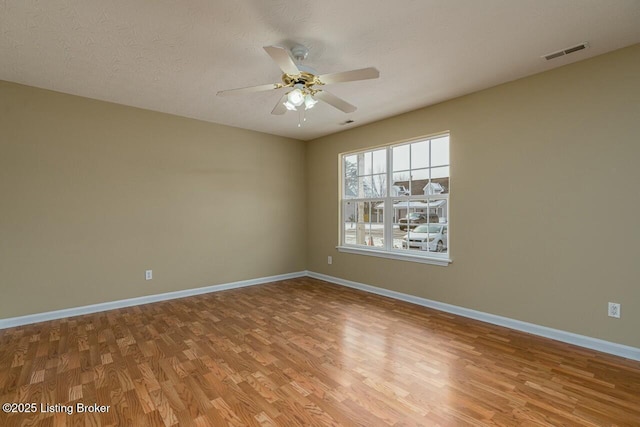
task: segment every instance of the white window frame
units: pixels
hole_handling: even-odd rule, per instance
[[[451,226],[449,222],[450,198],[450,185],[447,193],[434,195],[414,195],[394,196],[391,191],[394,183],[393,178],[393,148],[422,141],[428,141],[446,136],[450,137],[449,132],[426,136],[382,146],[358,150],[339,154],[340,193],[339,198],[339,245],[335,248],[340,252],[372,256],[398,260],[422,263],[443,266],[447,266],[452,262],[451,255],[450,234]],[[393,215],[388,213],[393,211],[393,201],[429,200],[447,199],[447,226],[448,240],[446,253],[407,250],[393,247]],[[386,196],[382,197],[376,196],[361,198],[345,198],[345,157],[352,155],[385,149],[386,155]],[[383,200],[384,205],[384,247],[376,247],[345,243],[345,226],[346,220],[345,203],[371,202]],[[449,159],[449,183],[451,179],[451,163]],[[429,161],[429,169],[434,168]]]

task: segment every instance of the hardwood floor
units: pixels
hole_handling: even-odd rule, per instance
[[[0,331],[0,402],[36,403],[35,413],[0,413],[0,425],[69,426],[163,426],[330,426],[535,425],[640,426],[640,363],[584,349],[307,278],[303,278],[24,326]],[[77,404],[110,406],[107,412],[77,412]]]

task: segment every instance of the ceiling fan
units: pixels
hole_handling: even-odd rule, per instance
[[[265,50],[284,73],[281,78],[282,82],[228,90],[218,91],[217,96],[223,96],[289,88],[292,89],[281,97],[271,113],[275,115],[281,115],[288,111],[302,111],[312,108],[320,100],[346,113],[354,112],[357,108],[353,105],[319,87],[329,84],[379,78],[379,71],[373,67],[341,72],[320,75],[312,68],[300,64],[308,55],[308,49],[300,45],[292,47],[290,55],[287,49],[277,46],[265,46]]]

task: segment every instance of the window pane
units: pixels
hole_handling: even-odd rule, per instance
[[[429,169],[420,169],[416,170],[411,170],[411,178],[410,187],[411,195],[420,195],[425,194],[424,191],[425,187],[429,182]]]
[[[359,153],[355,156],[357,156],[357,176],[361,176],[365,175],[365,153]]]
[[[372,222],[370,223],[369,236],[366,241],[367,245],[380,248],[384,248],[384,225],[382,221],[382,210],[372,209]],[[375,214],[377,210],[378,215]]]
[[[366,231],[367,225],[365,221],[365,206],[366,202],[356,202],[356,214],[355,216],[356,222],[353,229],[353,240],[352,244],[364,245],[366,237]]]
[[[429,182],[424,189],[424,195],[429,196],[431,195],[446,194],[448,193],[448,186],[449,182],[448,178],[442,178],[438,179],[434,179]]]
[[[357,197],[358,191],[358,182],[357,177],[349,177],[345,179],[344,192],[344,197],[347,198],[353,198]]]
[[[371,184],[371,197],[382,197],[386,196],[386,174],[379,174],[377,175],[373,175],[370,180]]]
[[[364,164],[364,168],[363,170],[365,175],[369,175],[373,173],[372,168],[372,152],[365,152],[363,158]]]
[[[348,244],[352,245],[356,243],[356,234],[357,206],[356,202],[343,202],[343,215],[344,221],[343,228],[344,244]]]
[[[449,136],[439,138],[431,140],[431,166],[449,165]]]
[[[418,227],[424,224],[438,224],[440,219],[437,213],[437,208],[426,200],[414,200],[406,201],[394,200],[393,207],[394,211],[393,238],[393,248],[417,249],[415,248],[408,248],[406,244],[406,235],[411,233]]]
[[[403,231],[414,228],[419,224],[433,222],[439,222],[439,219],[435,211],[431,210],[427,200],[411,200],[394,203],[394,210],[398,219],[399,230]]]
[[[344,167],[345,175],[346,177],[354,175],[357,175],[357,156],[355,155],[351,155],[349,156],[345,156],[344,159]]]
[[[448,227],[446,224],[434,223],[429,224],[421,224],[410,230],[402,237],[402,248],[404,249],[418,251],[446,253],[448,250]]]
[[[395,171],[408,170],[410,165],[409,162],[409,144],[405,144],[407,145],[397,146],[393,148],[393,170]]]
[[[429,141],[421,141],[416,143],[411,144],[411,169],[424,168],[429,167]]]
[[[426,199],[417,201],[416,200],[394,203],[394,209],[398,209],[398,228],[394,230],[394,248],[399,248],[413,251],[434,252],[447,252],[448,243],[448,236],[446,232],[447,228],[445,224],[447,217],[447,199]]]
[[[365,177],[358,177],[358,189],[356,197],[359,198],[371,197],[370,188],[371,190],[371,179],[370,175]]]
[[[430,183],[424,194],[426,195],[443,194],[449,194],[449,167],[439,167],[437,168],[432,168],[431,173],[431,178]]]
[[[344,192],[343,196],[346,198],[352,198],[357,196],[358,187],[357,174],[357,155],[344,156]]]
[[[373,173],[376,174],[381,173],[385,173],[387,168],[386,154],[387,150],[383,149],[379,150],[373,152]]]
[[[422,169],[412,170],[411,173],[412,181],[422,180],[427,179],[429,178],[429,174],[430,172],[428,168],[426,169]]]
[[[343,225],[344,243],[351,245],[358,245],[380,247],[384,247],[384,219],[383,202],[379,200],[368,202],[345,202],[343,205],[344,224]]]
[[[393,248],[398,249],[402,248],[402,239],[406,232],[406,218],[408,210],[409,205],[409,201],[393,200],[393,216],[392,220],[393,224]],[[402,225],[401,223],[401,219],[405,219]]]
[[[410,175],[408,171],[406,172],[393,173],[393,178],[392,191],[391,196],[401,196],[410,195],[409,189]]]
[[[425,201],[429,206],[430,218],[430,222],[437,223],[448,223],[448,199],[444,198],[440,199],[438,198],[431,198]]]
[[[446,166],[444,167],[431,168],[431,178],[438,178],[449,177],[449,168],[450,167]]]

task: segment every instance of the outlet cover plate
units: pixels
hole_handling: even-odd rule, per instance
[[[608,316],[611,317],[616,318],[620,318],[621,312],[621,308],[619,303],[608,302]]]

